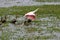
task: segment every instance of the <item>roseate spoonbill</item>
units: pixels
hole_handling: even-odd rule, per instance
[[[37,12],[39,8],[38,8],[35,10],[27,13],[23,16],[27,19],[24,23],[24,24],[29,23],[30,23],[36,19],[36,15],[35,12]]]

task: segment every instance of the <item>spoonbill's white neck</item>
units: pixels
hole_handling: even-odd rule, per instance
[[[33,13],[37,12],[39,8],[35,9],[37,10],[32,11]]]
[[[23,16],[26,17],[27,15],[31,15],[35,16],[35,12],[37,12],[39,8],[38,8],[35,10],[27,13]]]

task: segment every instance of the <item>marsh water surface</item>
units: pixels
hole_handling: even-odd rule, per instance
[[[0,7],[5,7],[18,6],[27,6],[40,5],[60,5],[60,2],[38,2],[34,0],[0,0]]]

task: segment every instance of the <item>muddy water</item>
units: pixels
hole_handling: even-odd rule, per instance
[[[3,30],[1,33],[3,34],[0,36],[4,36],[2,38],[5,40],[21,40],[19,39],[26,40],[30,39],[33,40],[41,40],[39,39],[43,40],[41,39],[52,40],[59,40],[60,38],[60,30],[59,32],[60,28],[60,19],[59,19],[55,16],[50,16],[44,17],[40,16],[40,17],[36,19],[40,21],[38,22],[32,22],[32,24],[28,26],[23,25],[19,24],[20,25],[16,24],[17,25],[9,23],[6,25],[2,27],[2,31]],[[17,19],[19,19],[19,23],[20,22],[25,19],[22,19],[22,16],[21,16]],[[14,17],[16,16],[14,16],[10,15],[10,18],[12,16],[12,20]],[[40,38],[37,38],[38,37]],[[44,38],[45,37],[47,38]]]
[[[31,0],[0,0],[0,7],[4,7],[17,6],[26,6],[39,5],[60,5],[60,2],[38,2]]]

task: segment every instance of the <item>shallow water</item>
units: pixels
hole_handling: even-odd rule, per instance
[[[18,6],[26,6],[39,5],[60,5],[60,2],[38,2],[31,0],[26,0],[28,1],[24,0],[0,0],[0,7],[5,7]]]
[[[3,35],[3,37],[2,37],[4,40],[18,40],[19,39],[19,40],[22,39],[22,40],[28,40],[28,39],[31,39],[31,40],[40,40],[40,39],[42,40],[45,39],[47,40],[50,39],[50,40],[54,40],[55,39],[55,40],[59,40],[60,39],[60,31],[59,30],[60,30],[60,19],[57,18],[56,16],[47,16],[47,17],[43,17],[41,16],[41,17],[39,17],[37,20],[41,20],[39,22],[34,22],[32,24],[28,26],[22,25],[20,23],[18,26],[17,24],[15,25],[15,24],[8,23],[8,25],[7,26],[2,27],[2,30],[4,30],[2,31],[2,35],[1,36]],[[19,20],[20,21],[23,20],[20,16],[19,18],[22,20]],[[12,16],[12,15],[11,15]],[[14,17],[14,16],[13,17]],[[56,38],[56,39],[55,38]]]

